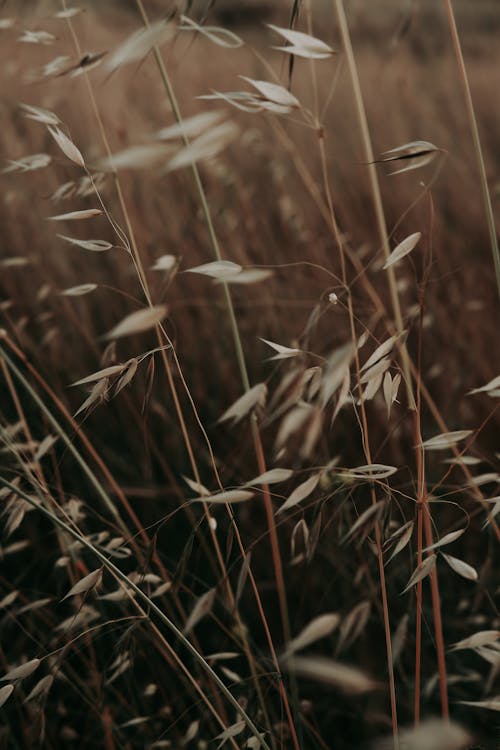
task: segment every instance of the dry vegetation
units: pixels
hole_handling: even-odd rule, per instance
[[[198,31],[166,2],[80,3],[82,12],[57,18],[71,3],[6,1],[0,8],[1,226],[1,403],[2,471],[0,740],[4,748],[293,748],[297,750],[386,747],[434,750],[498,746],[500,735],[498,572],[499,527],[498,294],[485,193],[497,214],[500,197],[498,5],[490,2],[456,3],[458,25],[486,168],[482,182],[451,25],[450,3],[353,1],[343,10],[343,0],[263,3],[223,2],[186,4],[189,18],[205,25]],[[292,71],[285,38],[262,21],[303,31],[323,41],[299,38]],[[227,101],[198,97],[235,90],[247,94]],[[367,121],[354,95],[357,68]],[[225,23],[233,36],[204,28]]]

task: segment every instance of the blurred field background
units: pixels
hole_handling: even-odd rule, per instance
[[[138,546],[116,564],[136,574],[148,596],[169,580],[172,585],[155,600],[182,629],[198,598],[215,589],[215,600],[194,631],[200,654],[236,652],[234,660],[213,661],[226,684],[275,748],[295,747],[263,623],[249,582],[233,612],[211,542],[210,517],[193,505],[178,509],[194,493],[183,477],[195,478],[178,414],[182,413],[201,484],[218,492],[209,445],[224,488],[239,487],[261,473],[248,415],[234,426],[217,420],[243,393],[222,285],[186,270],[213,260],[209,234],[190,168],[165,174],[162,163],[117,172],[127,216],[123,216],[114,175],[97,168],[106,154],[90,88],[112,153],[145,143],[176,119],[152,54],[109,74],[105,59],[143,24],[135,2],[81,2],[82,12],[68,20],[53,17],[63,7],[53,1],[17,3],[0,2],[0,109],[1,121],[0,282],[3,346],[92,466]],[[275,510],[313,470],[322,473],[315,495],[276,519],[292,636],[322,613],[339,613],[341,626],[309,650],[358,668],[378,682],[376,690],[354,695],[340,686],[298,679],[299,703],[293,707],[301,748],[359,748],[391,732],[388,677],[373,521],[345,539],[356,520],[370,505],[369,485],[336,474],[334,468],[366,465],[359,411],[346,403],[331,428],[332,408],[276,450],[281,405],[305,371],[320,378],[330,355],[351,339],[347,299],[323,178],[318,132],[297,115],[248,114],[199,96],[249,88],[239,76],[288,84],[289,57],[273,49],[281,41],[266,24],[288,27],[293,2],[228,1],[180,3],[144,1],[151,23],[183,10],[198,22],[228,28],[246,43],[235,49],[221,47],[200,34],[180,30],[160,50],[183,117],[220,108],[240,131],[219,155],[197,165],[223,258],[246,267],[272,269],[272,277],[255,284],[230,286],[251,385],[267,383],[269,399],[257,416],[267,468],[291,467],[295,480],[270,487]],[[480,500],[498,496],[498,402],[486,393],[466,395],[499,375],[498,296],[476,158],[444,3],[353,0],[345,5],[375,155],[419,139],[439,147],[439,158],[419,169],[392,176],[386,163],[376,167],[392,248],[415,231],[423,234],[417,248],[395,267],[409,354],[427,391],[420,412],[423,440],[445,431],[474,430],[459,448],[472,458],[466,469],[442,462],[452,451],[427,453],[425,482],[431,502],[434,539],[466,527],[449,553],[473,566],[478,580],[463,578],[437,556],[445,648],[476,632],[498,631],[498,537]],[[142,620],[118,620],[138,615],[129,601],[99,599],[116,586],[106,572],[101,589],[59,602],[77,580],[97,567],[89,552],[73,546],[14,493],[3,490],[5,527],[1,579],[4,597],[0,655],[2,673],[35,656],[43,661],[36,674],[18,684],[4,707],[3,747],[92,748],[212,747],[220,729],[163,644]],[[334,2],[301,2],[296,26],[329,44],[338,53],[326,60],[294,59],[291,92],[321,123],[328,181],[347,257],[347,278],[358,337],[367,332],[362,361],[389,336],[392,312],[364,150]],[[2,361],[2,474],[73,520],[98,548],[125,533],[102,507],[94,487],[60,439],[37,459],[40,443],[55,431],[47,416]],[[21,103],[55,112],[95,178],[102,204],[129,238],[132,229],[154,305],[169,305],[165,329],[178,357],[167,351],[172,383],[159,353],[147,359],[120,394],[98,400],[76,418],[96,454],[91,453],[41,381],[73,415],[89,395],[85,387],[67,387],[83,377],[159,346],[154,330],[109,343],[102,336],[145,301],[131,258],[105,215],[86,221],[55,224],[49,216],[101,206],[81,167],[65,158],[44,124],[27,118]],[[500,9],[496,1],[453,3],[479,128],[495,217],[500,201]],[[399,468],[377,491],[388,503],[379,519],[383,540],[414,518],[419,487],[412,419],[403,386],[388,418],[382,387],[366,405],[372,461]],[[498,652],[493,639],[481,648],[446,652],[450,713],[483,748],[498,747]],[[416,537],[390,562],[391,546],[385,553],[391,631],[400,646],[394,662],[399,724],[410,727],[414,717],[416,607],[414,590],[400,596],[417,564]],[[260,497],[233,507],[277,652],[283,651],[283,616],[269,540],[269,520]],[[421,718],[441,716],[431,589],[423,580]],[[242,557],[226,510],[214,506],[218,540],[233,588],[241,581]],[[240,720],[185,650],[174,648],[221,712],[227,727]],[[253,686],[240,630],[244,625],[268,708],[268,724]],[[107,52],[102,64],[76,78],[68,71],[86,55]],[[82,240],[98,239],[114,245],[106,252],[89,252],[60,238],[60,234]],[[305,352],[276,363],[264,339]],[[14,165],[31,154],[49,154],[50,164],[30,171]],[[25,30],[49,32],[50,44],[21,42]],[[43,675],[53,675],[54,683],[26,702],[27,693]],[[59,75],[45,75],[44,67],[59,56],[68,56]],[[95,291],[78,297],[60,293],[83,284],[97,284]],[[154,270],[155,261],[168,254],[176,259],[170,271]],[[121,491],[132,509],[142,536],[120,503]],[[243,732],[226,743],[243,748],[249,736]],[[285,674],[282,680],[293,704],[296,687]],[[74,630],[68,623],[81,607],[88,608]],[[293,398],[315,401],[306,388]],[[466,747],[461,734],[449,748]]]

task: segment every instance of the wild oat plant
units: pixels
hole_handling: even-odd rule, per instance
[[[2,111],[1,294],[1,682],[2,748],[203,748],[451,750],[498,747],[500,696],[498,408],[500,392],[498,322],[500,267],[495,219],[500,183],[498,82],[500,10],[496,2],[332,0],[108,2],[4,2],[0,9]]]

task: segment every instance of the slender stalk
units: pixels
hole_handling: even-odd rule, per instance
[[[449,719],[449,705],[447,689],[447,676],[445,656],[445,649],[442,625],[441,606],[437,570],[436,565],[430,575],[432,602],[438,666],[441,706],[442,715],[445,720]],[[426,544],[429,548],[433,543],[433,537],[431,517],[429,510],[429,505],[428,500],[424,504],[424,527]]]
[[[165,336],[171,347],[178,371],[187,394],[198,423],[204,434],[213,463],[215,468],[215,461],[210,443],[199,418],[181,368],[173,345],[162,326],[159,326],[156,331],[161,354],[181,431],[195,479],[199,484],[201,480],[194,452],[175,384],[171,367],[166,352],[162,346],[160,332]],[[112,174],[122,214],[126,224],[127,234],[130,241],[131,252],[142,289],[149,306],[153,305],[151,294],[132,224],[117,171],[113,170]],[[222,579],[226,587],[230,603],[234,601],[233,593],[216,533],[209,521],[209,512],[207,503],[203,503],[203,508],[219,566],[222,572]],[[111,150],[104,125],[89,77],[85,74],[85,80],[89,97],[108,158],[112,158]],[[79,41],[70,18],[68,24],[77,52],[81,54]],[[66,10],[66,0],[62,0],[63,6]],[[265,704],[262,700],[263,710],[265,711]],[[255,670],[252,662],[251,669]],[[203,547],[206,547],[202,538]]]
[[[203,502],[203,509],[218,562],[230,604],[240,627],[238,629],[241,634],[243,648],[249,664],[260,704],[268,726],[271,726],[266,705],[257,676],[255,661],[251,652],[245,628],[241,626],[239,614],[234,606],[234,597],[215,529],[210,524],[208,505]],[[128,237],[116,226],[109,216],[110,221],[123,238],[129,248],[143,293],[149,306],[153,304],[144,268],[117,171],[113,170],[112,174],[122,214],[125,221]],[[200,484],[200,475],[175,384],[171,367],[166,354],[162,347],[161,354],[181,431],[195,480]],[[159,344],[161,345],[160,333],[164,335],[171,346],[176,366],[198,425],[204,436],[218,483],[222,487],[217,471],[215,459],[210,441],[200,419],[183,374],[175,349],[161,324],[156,330]],[[92,107],[108,158],[112,158],[110,146],[89,77],[85,74],[85,80]],[[212,242],[218,247],[215,232],[211,221],[209,209],[197,169],[193,167],[205,214],[209,219],[209,226]],[[249,386],[242,346],[238,336],[237,347],[238,361],[243,368],[246,391]],[[72,23],[68,18],[68,24],[77,52],[81,54],[80,44]],[[237,329],[234,311],[231,306],[233,330]],[[147,25],[149,21],[142,7],[143,22]],[[237,527],[234,517],[228,508],[233,527]],[[155,49],[156,60],[163,64],[157,49]],[[201,545],[206,548],[205,538],[201,536]],[[226,285],[226,298],[230,303],[229,291]],[[66,10],[66,0],[62,0],[62,5]],[[170,85],[166,72],[163,68],[168,85]],[[274,738],[271,734],[271,741],[274,749]],[[241,544],[242,555],[245,553]],[[212,559],[209,554],[210,561],[213,567]],[[276,659],[276,667],[278,671],[278,663]],[[172,90],[172,97],[175,102]]]
[[[425,482],[425,450],[422,446],[423,442],[420,427],[421,376],[422,358],[422,338],[424,311],[424,298],[425,288],[432,259],[432,245],[431,247],[429,264],[421,286],[420,301],[419,347],[417,369],[418,407],[414,415],[416,438],[415,449],[417,453],[419,473],[419,492],[418,496],[419,504],[419,548],[420,556],[419,565],[422,561],[422,515],[427,547],[433,544],[432,523],[428,494]],[[446,721],[449,717],[447,678],[444,642],[442,628],[442,619],[437,570],[436,565],[431,572],[431,589],[434,625],[436,643],[442,716]],[[418,723],[420,713],[418,709],[415,713],[415,723]],[[431,226],[432,228],[433,206],[431,199]],[[420,602],[420,610],[417,615],[421,622],[421,599]],[[417,702],[417,690],[415,690],[415,699]],[[421,625],[417,619],[417,624]]]
[[[228,284],[224,282],[222,285],[224,293],[227,311],[230,319],[230,325],[242,382],[245,390],[249,390],[250,385],[244,352],[230,292]],[[194,162],[191,166],[191,170],[196,187],[208,233],[210,242],[214,257],[219,261],[223,258],[221,252],[210,209],[197,166]],[[177,99],[162,57],[156,45],[153,49],[155,61],[159,70],[161,79],[174,115],[176,122],[182,123],[182,116]],[[144,7],[142,0],[135,1],[145,27],[149,27],[149,19]],[[183,136],[184,145],[188,145],[187,137]]]
[[[190,462],[196,481],[200,483],[200,477],[191,442],[183,414],[168,357],[162,345],[160,332],[165,336],[173,352],[177,367],[199,425],[206,439],[210,454],[215,465],[211,445],[200,421],[186,383],[173,345],[162,326],[158,326],[156,330],[162,358],[179,423]],[[147,302],[151,308],[153,303],[142,261],[117,171],[113,170],[112,174],[122,214],[126,224],[127,232],[123,239],[130,239],[130,249],[141,287]],[[111,160],[112,154],[108,139],[89,77],[85,74],[85,80],[89,97],[107,155]],[[222,555],[214,529],[208,524],[209,529],[225,584],[230,588],[229,580]],[[77,34],[70,19],[67,20],[68,24],[77,52],[81,55],[81,50]],[[203,508],[208,523],[209,517],[208,505],[204,502]],[[62,0],[63,9],[67,9],[66,0]],[[201,542],[205,548],[204,538]],[[229,592],[231,597],[233,592]]]
[[[378,520],[375,524],[375,534],[380,585],[381,590],[387,664],[389,679],[389,686],[394,750],[399,750],[399,736],[395,684],[392,651],[390,621],[382,546],[382,536]],[[331,220],[331,228],[339,251],[342,279],[347,295],[347,304],[351,336],[354,352],[356,375],[359,390],[362,395],[361,378],[361,374],[351,293],[347,283],[346,263],[342,237],[337,222],[327,171],[327,164],[324,137],[320,136],[319,141],[324,187]],[[372,463],[367,419],[365,406],[361,394],[360,401],[360,406],[362,425],[363,447],[368,465]],[[371,501],[374,506],[377,501],[374,485],[371,484]]]
[[[413,415],[414,433],[414,440],[417,464],[417,566],[421,566],[423,559],[423,530],[425,526],[427,545],[433,544],[427,540],[432,539],[431,515],[429,505],[429,497],[425,480],[425,450],[422,445],[423,441],[421,433],[422,349],[425,290],[432,257],[431,251],[428,268],[420,288],[419,301],[420,317],[418,333],[418,358],[416,367],[417,397],[417,407]],[[438,586],[437,569],[433,569],[433,574],[435,581],[431,583],[434,627],[437,651],[439,680],[443,717],[448,719],[447,680],[441,620],[441,611]],[[414,722],[417,726],[420,721],[421,657],[422,619],[422,587],[423,583],[420,579],[417,584],[416,591],[416,630],[414,708]],[[432,199],[431,201],[431,228],[433,214]],[[432,229],[429,234],[432,238]],[[427,518],[429,522],[427,529]]]
[[[274,570],[279,600],[285,645],[291,638],[291,633],[281,559],[271,499],[268,486],[262,487],[271,544]],[[250,382],[242,343],[231,294],[227,283],[222,284],[241,380],[245,391],[250,390]],[[197,166],[193,163],[191,168],[201,205],[213,254],[216,260],[222,259],[220,248],[206,195]],[[178,123],[182,122],[182,115],[169,76],[158,48],[154,46],[153,53],[175,118]],[[252,418],[251,432],[259,470],[262,474],[267,469],[257,422]],[[299,750],[299,743],[287,700],[285,698],[285,706],[295,750]],[[149,27],[149,19],[142,0],[135,1],[145,26]],[[299,717],[299,709],[296,691],[292,688],[295,716]],[[188,139],[184,136],[184,143],[188,145]],[[281,673],[277,661],[275,667]],[[291,676],[292,686],[295,678]]]
[[[420,703],[421,681],[421,655],[422,633],[422,580],[417,582],[416,591],[416,613],[415,636],[415,663],[414,686],[414,723],[417,727],[420,721]],[[423,521],[424,499],[417,499],[417,566],[422,564],[423,534]]]
[[[141,287],[149,307],[153,305],[152,299],[138,246],[126,203],[118,173],[113,168],[112,175],[122,214],[126,223],[127,233],[123,238],[130,240],[130,249]],[[190,461],[196,480],[200,481],[198,470],[175,384],[169,361],[165,351],[162,346],[161,354],[179,423]],[[103,144],[108,158],[113,158],[110,146],[93,89],[87,74],[84,75],[85,81],[93,112],[96,119]],[[81,49],[77,35],[70,19],[67,20],[77,53],[81,55]],[[182,375],[179,362],[176,357],[174,346],[161,326],[161,331],[165,336],[173,351],[176,363],[188,395],[190,395]],[[160,331],[157,327],[158,341],[161,347]],[[62,0],[63,9],[67,7],[66,0]],[[197,412],[191,399],[192,407],[197,417]],[[208,511],[204,503],[204,511],[207,516]],[[207,437],[208,446],[211,453],[211,447]]]
[[[354,91],[364,146],[366,159],[369,164],[369,173],[378,226],[385,257],[389,255],[390,251],[387,231],[367,120],[342,0],[335,0]],[[485,202],[498,286],[500,291],[500,259],[480,143],[464,64],[450,0],[445,0],[447,7],[453,39],[462,74],[475,146],[482,178],[483,195]],[[446,671],[440,602],[437,572],[434,568],[431,577],[431,587],[443,718],[447,718],[449,714],[448,705]],[[429,507],[425,491],[424,460],[420,450],[420,438],[416,444],[417,458],[418,484],[417,554],[419,564],[422,560],[422,523],[425,530],[427,546],[432,545],[432,526]],[[420,666],[422,589],[420,581],[417,588],[416,659],[414,721],[418,723],[420,715]],[[417,413],[414,417],[414,432],[417,438],[420,434],[420,417],[414,400],[411,377],[412,364],[405,343],[401,348],[401,355],[408,402],[411,409]],[[402,333],[402,318],[393,269],[390,266],[388,275],[394,316],[398,333]],[[418,365],[417,376],[420,384],[420,369]]]
[[[372,462],[366,411],[362,395],[361,374],[355,327],[355,323],[351,292],[347,282],[347,275],[344,245],[337,221],[328,177],[326,155],[323,131],[320,130],[319,143],[324,187],[329,217],[329,221],[339,252],[343,285],[347,294],[347,305],[358,387],[360,395],[360,405],[364,454],[369,465]],[[394,750],[399,750],[399,733],[391,635],[390,620],[380,524],[377,520],[374,528],[378,563],[386,649],[386,657],[389,679],[389,689]],[[344,45],[348,53],[348,62],[364,137],[365,148],[371,149],[371,144],[350,37],[343,7],[342,0],[336,0],[336,7]],[[385,238],[385,254],[389,254],[387,233],[378,182],[373,189],[380,234]],[[399,301],[394,279],[392,279],[391,292],[398,333],[402,333],[403,329]],[[410,408],[415,408],[410,377],[405,373],[408,401]],[[376,504],[377,500],[373,483],[370,489],[372,506]],[[406,352],[407,362],[403,354],[403,361],[407,363],[409,373],[409,358]],[[402,352],[407,351],[403,341]]]
[[[422,564],[423,556],[422,552],[423,546],[423,516],[424,506],[427,501],[425,479],[425,452],[422,447],[421,426],[421,369],[423,301],[420,308],[420,319],[418,349],[417,378],[416,389],[416,407],[414,419],[414,438],[417,466],[417,567]],[[414,687],[414,722],[417,726],[420,721],[421,662],[422,624],[422,580],[418,580],[416,588],[416,614],[415,637],[415,664]]]
[[[444,0],[451,35],[460,76],[462,83],[466,106],[480,177],[481,187],[494,266],[498,292],[500,297],[500,254],[493,210],[489,191],[483,152],[469,83],[464,59],[451,0]]]
[[[380,240],[385,258],[389,258],[390,250],[388,234],[380,189],[366,113],[355,59],[343,3],[343,0],[335,0],[336,9],[344,48],[347,59],[358,116],[365,156],[367,163],[373,201]],[[392,307],[397,333],[402,335],[404,328],[394,269],[391,265],[387,270]],[[409,353],[403,340],[400,351],[409,409],[415,410],[415,400],[413,394]]]

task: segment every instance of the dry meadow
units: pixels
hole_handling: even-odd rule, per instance
[[[18,749],[264,748],[268,750],[433,750],[498,749],[500,741],[499,411],[500,384],[498,215],[500,204],[500,8],[497,2],[357,0],[215,0],[5,1],[0,4],[0,388],[1,483],[0,580],[0,747]]]

